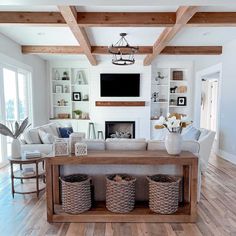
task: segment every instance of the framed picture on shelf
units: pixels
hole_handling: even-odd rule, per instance
[[[177,100],[177,106],[186,106],[187,104],[187,98],[185,97],[178,97]]]
[[[62,93],[63,91],[63,86],[61,85],[56,85],[55,88],[55,93]]]
[[[75,101],[81,101],[81,93],[79,92],[73,92],[72,96],[72,100]]]

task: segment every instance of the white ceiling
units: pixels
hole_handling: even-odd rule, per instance
[[[186,27],[179,32],[169,44],[169,45],[176,46],[185,46],[183,45],[190,46],[200,46],[219,45],[221,46],[228,42],[233,40],[236,39],[236,27],[201,27],[191,28]]]
[[[159,1],[151,0],[1,0],[0,5],[72,5],[79,6],[77,5],[84,6],[123,6],[121,5],[128,6],[148,6],[146,5],[153,6],[170,6],[177,5],[175,6],[188,5],[204,6],[221,5],[231,5],[236,4],[235,0],[157,0]]]
[[[0,26],[0,32],[4,34],[18,43],[22,45],[78,45],[78,43],[71,31],[68,27],[38,27],[26,26],[28,27],[22,26],[10,26],[4,25],[6,26]]]
[[[145,27],[147,28],[141,27],[90,27],[92,28],[87,28],[86,31],[91,43],[91,45],[110,45],[115,43],[120,39],[120,35],[118,35],[122,32],[127,33],[127,37],[126,38],[130,44],[134,45],[143,46],[149,46],[153,45],[155,41],[159,36],[163,30],[165,28],[157,27]]]

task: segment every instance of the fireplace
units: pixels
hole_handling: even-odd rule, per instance
[[[106,121],[105,124],[105,138],[135,138],[135,121]]]

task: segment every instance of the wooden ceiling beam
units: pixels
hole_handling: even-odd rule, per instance
[[[154,44],[153,49],[153,53],[146,56],[143,63],[145,66],[150,65],[157,55],[161,53],[162,51],[169,43],[174,37],[187,23],[193,16],[197,11],[200,7],[192,6],[183,6],[179,7],[176,13],[176,23],[173,27],[165,28],[164,30]]]
[[[77,17],[77,21],[80,26],[89,27],[144,27],[169,27],[175,25],[176,16],[175,12],[78,12]]]
[[[69,6],[58,6],[58,7],[68,26],[71,30],[75,37],[78,42],[83,49],[84,53],[87,57],[91,65],[97,65],[97,63],[96,58],[92,55],[91,50],[91,46],[85,30],[83,27],[78,26],[77,21],[77,12],[75,7]]]
[[[236,26],[236,12],[197,12],[188,22],[186,26],[191,27],[227,27]]]
[[[174,12],[125,12],[126,13],[118,12],[76,12],[77,16],[76,16],[79,26],[88,27],[120,27],[118,26],[127,27],[168,27],[172,27],[176,22],[176,13]],[[0,11],[0,24],[17,24],[29,26],[34,25],[39,26],[43,25],[50,26],[65,26],[66,22],[61,13],[59,12],[27,12],[5,11]],[[192,27],[219,27],[236,26],[236,12],[197,12],[188,22],[185,26]]]
[[[222,46],[167,46],[162,50],[160,54],[163,55],[218,55],[222,54]]]
[[[217,55],[222,54],[222,47],[220,46],[168,46],[163,49],[160,54],[167,55]],[[22,48],[22,53],[25,54],[84,54],[83,49],[79,46],[39,46],[27,45],[23,45]],[[107,46],[91,46],[91,51],[93,55],[96,55],[109,54]],[[151,54],[153,49],[153,47],[149,46],[140,46],[137,54],[143,55],[144,54]]]
[[[14,12],[10,11],[12,12],[0,12],[0,24],[16,24],[29,26],[33,25],[54,26],[63,26],[67,25],[63,17],[60,12]]]

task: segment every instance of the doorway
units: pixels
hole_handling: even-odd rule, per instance
[[[202,78],[201,89],[201,108],[200,127],[203,128],[208,129],[216,132],[217,130],[217,118],[218,92],[219,72],[213,74],[207,75]]]
[[[221,91],[222,63],[209,67],[201,71],[197,72],[196,76],[195,91],[195,96],[194,119],[194,123],[196,127],[211,130],[216,132],[215,139],[213,146],[214,153],[218,153],[219,145],[219,132],[220,128],[219,126],[220,114],[219,109],[220,105]]]

